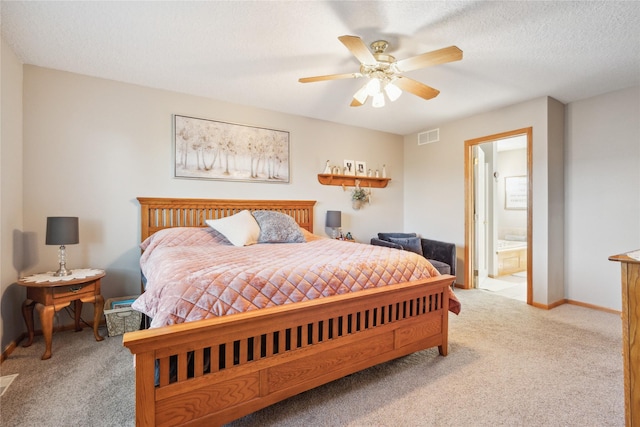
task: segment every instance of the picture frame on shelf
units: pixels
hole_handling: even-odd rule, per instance
[[[344,175],[355,176],[356,174],[356,166],[354,161],[352,160],[345,159],[344,161],[343,159],[343,164],[344,168],[343,169],[343,173]]]
[[[356,161],[355,164],[355,175],[358,176],[367,176],[367,171],[366,162],[364,161]]]

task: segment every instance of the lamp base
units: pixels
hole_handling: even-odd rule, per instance
[[[56,277],[67,276],[72,274],[72,270],[68,270],[66,267],[66,252],[65,247],[66,246],[62,245],[59,248],[59,268],[53,275]]]
[[[72,270],[70,270],[66,269],[65,265],[63,265],[61,264],[59,268],[53,275],[53,276],[58,277],[67,276],[72,274]]]

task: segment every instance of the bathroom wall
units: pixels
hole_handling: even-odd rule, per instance
[[[499,174],[498,178],[493,180],[494,184],[494,193],[496,198],[495,209],[495,221],[497,238],[503,240],[507,237],[512,236],[521,236],[526,238],[527,230],[527,209],[506,209],[505,191],[506,179],[510,177],[521,177],[527,175],[526,156],[526,147],[521,149],[498,151],[496,163],[496,169]]]

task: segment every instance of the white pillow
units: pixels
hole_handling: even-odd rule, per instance
[[[252,214],[247,210],[243,210],[238,213],[228,217],[214,220],[205,220],[206,224],[220,233],[235,246],[246,246],[256,244],[260,233],[260,227]]]

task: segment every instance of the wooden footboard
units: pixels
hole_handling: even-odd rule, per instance
[[[447,355],[448,307],[448,288],[453,282],[454,276],[442,276],[433,278],[249,312],[155,329],[124,334],[124,344],[135,355],[136,371],[136,424],[140,426],[168,426],[192,424],[220,425],[310,389],[361,370],[420,350],[437,346],[441,355]],[[156,365],[159,380],[156,385]]]

